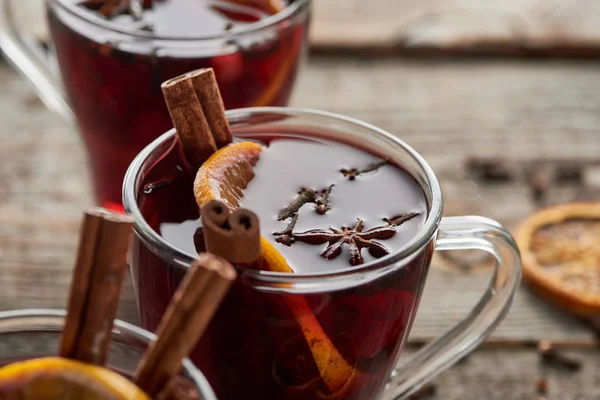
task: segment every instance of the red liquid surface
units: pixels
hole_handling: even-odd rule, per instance
[[[90,157],[97,201],[100,205],[121,210],[121,188],[124,175],[131,161],[149,142],[173,127],[160,88],[162,82],[191,70],[208,67],[214,68],[225,105],[229,109],[253,106],[286,105],[290,96],[305,43],[307,19],[307,11],[279,26],[255,33],[232,37],[231,41],[221,40],[198,42],[137,40],[92,25],[51,4],[48,10],[49,24],[66,90]],[[142,22],[136,22],[130,15],[120,15],[107,22],[117,27],[148,34],[138,28],[150,25],[155,35],[166,38],[197,37],[222,34],[226,31],[234,32],[269,16],[265,11],[255,7],[243,7],[223,1],[207,0],[155,0],[153,8],[144,11]],[[98,17],[99,13],[80,7],[83,11]]]
[[[357,282],[354,287],[302,295],[263,292],[238,281],[233,286],[191,358],[208,378],[219,399],[320,399],[325,398],[372,399],[380,393],[392,370],[410,330],[430,262],[432,247],[431,243],[410,263],[374,280]],[[424,223],[427,213],[427,203],[420,187],[404,170],[389,164],[349,181],[339,171],[344,168],[360,168],[380,159],[373,155],[339,143],[262,136],[257,138],[269,144],[255,167],[255,177],[244,192],[248,197],[241,200],[242,205],[256,211],[261,221],[261,231],[285,257],[297,274],[350,268],[348,247],[337,257],[329,261],[319,255],[329,244],[313,245],[297,242],[288,247],[276,242],[273,232],[285,228],[287,221],[277,221],[276,214],[304,187],[321,188],[333,184],[330,200],[331,210],[324,215],[317,214],[310,203],[301,208],[296,231],[354,225],[358,217],[364,221],[365,230],[383,224],[382,219],[417,211],[420,215],[398,227],[394,237],[378,241],[392,252],[399,249],[415,236]],[[194,234],[198,227],[198,210],[192,191],[193,179],[179,168],[179,144],[175,141],[172,150],[152,168],[145,178],[138,203],[148,223],[172,245],[190,254],[195,253]],[[138,295],[143,327],[151,330],[155,329],[186,269],[161,259],[136,238],[132,261],[134,281]],[[322,377],[292,305],[304,301],[335,348],[355,371],[343,390],[333,394]],[[365,262],[375,259],[363,248]]]

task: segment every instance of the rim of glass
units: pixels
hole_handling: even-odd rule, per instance
[[[401,249],[384,257],[369,262],[359,266],[338,270],[305,274],[294,274],[266,271],[245,270],[244,274],[259,281],[274,283],[301,283],[316,278],[342,278],[355,274],[394,265],[402,261],[407,262],[423,248],[436,233],[442,216],[442,195],[439,183],[432,169],[420,154],[399,138],[380,128],[357,119],[330,112],[303,108],[279,107],[257,107],[231,110],[226,111],[227,116],[230,121],[243,120],[245,115],[263,114],[268,115],[278,114],[299,117],[319,116],[352,124],[365,128],[392,141],[401,146],[423,171],[428,187],[422,189],[430,192],[430,210],[424,225],[416,236]],[[171,129],[156,139],[143,149],[131,163],[126,173],[123,183],[123,203],[125,211],[134,218],[134,228],[137,234],[152,252],[158,252],[160,257],[169,257],[171,261],[184,267],[188,267],[197,258],[173,246],[151,228],[143,216],[138,206],[136,186],[140,172],[145,160],[161,145],[175,135],[175,129]]]
[[[54,320],[54,322],[59,322],[62,324],[67,314],[67,310],[57,309],[40,309],[36,308],[34,309],[21,309],[4,311],[0,311],[0,321],[17,318],[50,318]],[[139,327],[121,320],[115,319],[114,322],[114,328],[121,329],[127,331],[150,342],[156,338],[156,335]]]
[[[62,327],[67,314],[67,310],[55,309],[20,309],[18,310],[0,311],[0,323],[9,320],[16,320],[20,319],[29,320],[40,320],[39,325]],[[187,357],[182,363],[190,378],[198,385],[202,395],[205,400],[218,400],[206,378],[194,365]],[[139,327],[121,320],[115,319],[113,330],[124,331],[138,339],[142,339],[148,343],[155,339],[156,335]],[[14,326],[12,330],[6,330],[3,332],[15,332],[19,331],[19,326]],[[25,328],[31,328],[30,325]]]
[[[229,40],[245,34],[258,32],[271,27],[298,14],[307,8],[310,4],[312,0],[296,0],[278,13],[267,17],[259,21],[240,28],[234,28],[228,31],[216,34],[201,35],[195,36],[162,36],[141,30],[130,29],[120,26],[98,16],[95,13],[87,12],[68,0],[50,0],[54,3],[59,6],[64,10],[77,17],[99,27],[123,34],[139,38],[169,41],[184,41],[188,42],[208,40],[223,39]]]

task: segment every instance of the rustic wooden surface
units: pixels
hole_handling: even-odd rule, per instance
[[[584,57],[594,57],[600,54],[600,3],[596,0],[507,0],[501,1],[455,0],[313,0],[314,11],[311,38],[314,50],[321,52],[362,50],[371,53],[423,53],[514,54],[540,56],[553,55]],[[19,18],[39,38],[47,38],[47,33],[42,5],[45,0],[7,0],[15,3]]]
[[[349,50],[363,49],[402,52],[443,51],[475,53],[519,54],[554,54],[573,55],[598,54],[600,49],[600,3],[595,0],[515,0],[493,1],[467,0],[314,0],[315,14],[312,36],[314,45],[329,49]]]
[[[471,0],[313,0],[314,11],[311,38],[314,50],[321,52],[362,50],[371,53],[440,53],[501,54],[583,56],[596,56],[600,54],[600,3],[596,0],[495,0],[491,1]],[[7,0],[18,4],[17,12],[24,25],[38,37],[44,39],[47,35],[42,4],[45,0]]]
[[[339,112],[373,123],[401,137],[425,156],[441,180],[446,200],[445,215],[480,214],[496,218],[510,229],[539,206],[565,201],[600,198],[598,167],[600,160],[600,113],[600,66],[598,62],[451,61],[447,60],[405,61],[394,59],[366,61],[356,57],[313,57],[303,72],[292,105]],[[67,131],[60,120],[44,108],[27,85],[5,63],[0,63],[0,309],[35,307],[64,307],[82,208],[92,205],[85,154],[77,134]],[[598,399],[600,383],[589,369],[598,366],[599,352],[590,347],[595,337],[584,324],[534,297],[522,287],[507,318],[492,336],[493,346],[478,351],[466,362],[439,376],[437,399],[536,399],[535,380],[548,372],[537,364],[536,350],[514,344],[549,339],[587,347],[579,352],[587,367],[574,375],[551,370],[551,399]],[[475,253],[464,263],[464,254],[454,253],[449,257],[436,257],[411,338],[414,343],[426,341],[466,315],[488,281],[491,266]],[[499,183],[487,178],[480,160],[493,158],[506,167],[508,179]],[[126,287],[119,315],[127,321],[138,322],[130,285]],[[551,183],[535,195],[531,182],[533,176]]]
[[[571,350],[563,353],[569,357],[582,363],[581,371],[572,372],[540,363],[539,358],[533,350],[508,348],[478,350],[462,362],[443,373],[434,381],[433,388],[435,392],[430,396],[415,396],[415,400],[596,400],[600,398],[600,381],[597,370],[600,365],[600,351]],[[539,392],[538,387],[540,380],[546,380],[548,389],[546,396]]]

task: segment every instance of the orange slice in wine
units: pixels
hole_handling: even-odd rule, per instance
[[[59,357],[47,357],[18,362],[0,368],[0,398],[5,399],[36,400],[60,400],[67,399],[90,400],[150,400],[149,396],[126,378],[108,369]]]
[[[537,294],[558,306],[580,316],[589,317],[600,315],[600,203],[571,203],[548,208],[534,214],[522,222],[516,233],[515,238],[522,254],[523,270],[524,279]]]
[[[254,176],[253,170],[264,147],[258,143],[250,142],[237,142],[221,148],[205,161],[198,171],[194,183],[194,192],[197,203],[200,208],[212,200],[219,200],[223,202],[233,211],[240,207],[239,202],[243,195],[243,191],[247,186]],[[303,297],[294,295],[284,295],[285,301],[300,325],[322,379],[332,394],[340,395],[347,389],[355,377],[356,370],[344,358],[337,350],[314,315],[310,307]],[[269,241],[263,236],[261,240],[262,256],[271,271],[287,273],[293,273],[292,269],[287,263],[285,259]]]
[[[221,148],[205,161],[197,173],[194,185],[194,195],[200,208],[212,200],[219,200],[223,202],[232,210],[240,208],[239,201],[242,197],[242,193],[254,176],[253,169],[257,162],[263,149],[263,145],[253,142],[238,142]]]

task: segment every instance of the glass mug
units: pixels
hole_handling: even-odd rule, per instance
[[[66,311],[62,310],[42,309],[26,309],[0,312],[0,367],[15,362],[41,357],[58,356],[60,342]],[[112,335],[108,358],[107,367],[128,377],[133,375],[149,342],[154,339],[155,335],[140,328],[122,321],[116,320]],[[182,364],[182,374],[191,380],[203,400],[216,400],[217,398],[205,378],[187,358]]]
[[[0,0],[0,48],[12,63],[35,87],[42,100],[82,134],[91,163],[93,182],[97,203],[106,208],[121,210],[121,184],[128,165],[145,146],[172,126],[160,87],[162,82],[194,69],[213,67],[226,108],[287,105],[305,48],[310,5],[310,0],[295,0],[281,12],[240,28],[203,36],[158,36],[150,32],[131,29],[104,19],[75,5],[73,0],[46,0],[47,17],[62,81],[57,78],[41,51],[22,38],[11,4],[17,0]]]
[[[479,216],[442,217],[442,193],[436,177],[422,157],[397,137],[366,123],[346,117],[319,111],[272,107],[233,110],[226,112],[236,138],[252,138],[253,133],[298,134],[307,137],[318,137],[353,145],[379,155],[384,155],[411,174],[425,193],[429,211],[425,224],[411,242],[397,252],[363,265],[340,271],[295,275],[265,271],[241,270],[238,279],[217,312],[191,359],[203,371],[218,397],[225,399],[244,398],[244,393],[252,393],[262,398],[294,399],[339,398],[351,399],[406,398],[473,349],[490,334],[507,313],[521,278],[520,254],[510,234],[496,221]],[[144,196],[144,184],[159,177],[152,170],[181,152],[173,129],[146,147],[135,159],[127,172],[123,189],[125,211],[134,217],[136,234],[132,245],[130,264],[142,325],[149,330],[155,329],[170,299],[195,255],[184,252],[166,241],[152,228],[161,217],[149,208],[150,198]],[[409,360],[397,366],[398,358],[410,331],[415,316],[433,251],[476,249],[486,251],[495,257],[497,264],[489,286],[468,317],[425,347]],[[281,311],[289,301],[303,296],[319,322],[337,347],[353,342],[357,360],[367,348],[383,349],[362,364],[361,375],[341,397],[310,391],[311,379],[296,374],[290,364],[301,363],[300,348],[306,343],[297,339],[298,328],[289,312]],[[190,188],[188,200],[168,193],[169,215],[187,207],[197,207]]]

